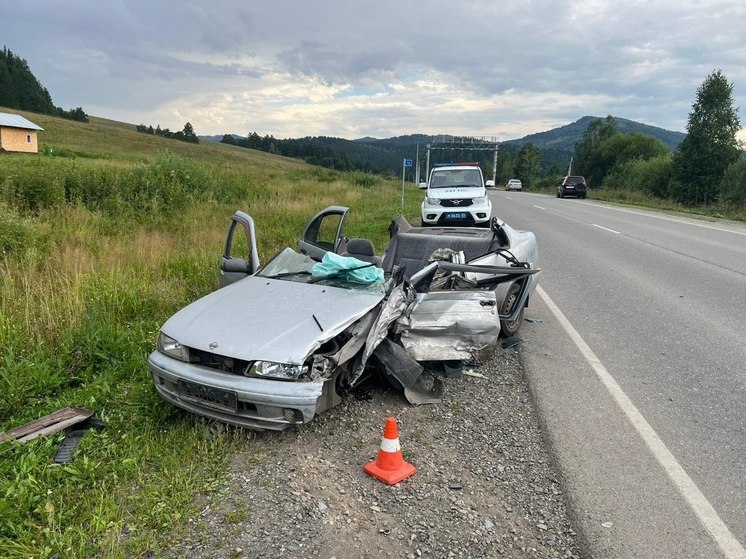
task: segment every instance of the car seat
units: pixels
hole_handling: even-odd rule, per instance
[[[359,238],[351,238],[347,243],[346,250],[342,255],[356,258],[365,262],[372,263],[380,267],[382,259],[376,255],[374,245],[369,239]]]

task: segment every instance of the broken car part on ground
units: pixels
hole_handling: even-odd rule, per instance
[[[519,329],[527,302],[538,281],[538,252],[532,232],[517,231],[494,217],[490,229],[448,227],[414,228],[401,216],[390,225],[390,241],[382,257],[377,257],[370,240],[345,238],[342,231],[349,208],[332,206],[317,214],[306,226],[297,251],[286,247],[260,268],[253,218],[239,210],[232,218],[221,263],[221,288],[180,310],[164,324],[148,364],[158,393],[168,401],[190,412],[247,428],[276,430],[311,421],[315,414],[340,403],[340,392],[354,387],[372,374],[378,374],[415,404],[437,402],[442,389],[438,380],[429,388],[422,384],[423,362],[460,362],[496,342],[499,334],[512,335]]]

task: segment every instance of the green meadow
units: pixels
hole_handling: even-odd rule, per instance
[[[302,162],[232,146],[203,142],[197,145],[137,133],[134,126],[96,118],[85,124],[37,114],[21,113],[45,129],[40,135],[40,155],[0,155],[0,432],[68,406],[87,408],[106,423],[104,430],[87,432],[72,462],[61,466],[52,462],[63,435],[44,436],[26,444],[0,444],[0,557],[113,557],[138,556],[164,548],[199,511],[199,496],[218,489],[232,452],[252,452],[253,433],[237,430],[216,433],[207,423],[164,402],[155,393],[145,364],[160,325],[177,309],[218,287],[218,265],[229,218],[239,208],[254,216],[262,261],[284,246],[295,246],[303,226],[314,213],[331,204],[350,206],[347,234],[371,238],[380,252],[386,242],[388,224],[401,210],[401,182],[359,173],[340,173],[307,165]],[[407,185],[404,214],[414,222],[418,219],[421,194],[414,185]]]

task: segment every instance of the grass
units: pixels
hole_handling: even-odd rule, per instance
[[[253,434],[235,429],[216,433],[205,422],[166,403],[156,396],[145,364],[160,325],[177,309],[218,287],[218,264],[230,215],[239,208],[255,217],[263,262],[284,245],[294,246],[307,219],[328,205],[348,205],[352,210],[347,227],[348,236],[369,236],[380,251],[386,242],[388,222],[400,211],[400,183],[362,174],[345,174],[312,167],[300,162],[221,144],[192,145],[136,133],[130,125],[95,119],[88,125],[27,113],[23,115],[43,127],[42,142],[53,146],[53,156],[0,155],[0,430],[10,429],[66,406],[85,407],[107,423],[102,431],[88,431],[71,464],[55,465],[52,460],[63,435],[45,436],[25,445],[0,445],[0,557],[128,557],[160,552],[199,511],[202,497],[218,490],[232,453],[241,450],[251,460]],[[406,192],[405,215],[417,217],[420,192],[413,185]]]
[[[621,190],[605,189],[589,189],[588,194],[588,199],[600,200],[629,206],[646,208],[669,212],[694,216],[704,216],[746,222],[746,207],[732,207],[721,204],[715,204],[707,206],[685,206],[669,200],[653,197],[638,191]],[[534,192],[555,196],[557,190],[553,187],[546,187],[530,190]]]

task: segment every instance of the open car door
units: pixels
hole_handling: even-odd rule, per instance
[[[317,261],[321,261],[325,253],[329,251],[340,253],[344,248],[345,239],[342,235],[343,227],[349,208],[340,206],[330,206],[315,215],[306,226],[299,242],[299,252],[308,256]]]
[[[247,214],[238,210],[232,217],[227,236],[224,254],[222,255],[220,267],[220,286],[224,287],[256,273],[260,265],[253,219]]]

